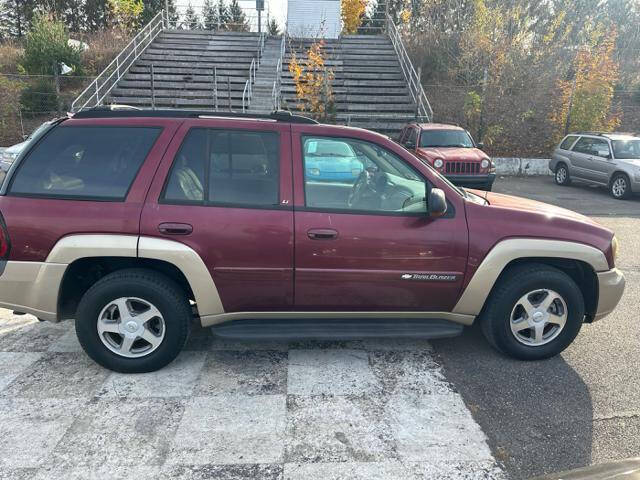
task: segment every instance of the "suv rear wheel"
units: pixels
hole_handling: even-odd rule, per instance
[[[584,317],[584,299],[578,286],[567,274],[555,268],[540,264],[529,264],[513,268],[504,275],[494,289],[481,319],[481,324],[484,335],[492,346],[504,354],[523,360],[536,360],[548,358],[559,354],[574,340],[582,325]]]
[[[613,197],[617,199],[628,199],[631,195],[631,188],[629,179],[627,175],[622,173],[618,173],[613,176],[611,180],[610,187],[610,192]]]
[[[170,279],[153,271],[141,269],[128,269],[109,274],[94,284],[81,299],[76,315],[76,332],[83,349],[94,361],[107,368],[122,373],[138,373],[155,371],[165,366],[177,357],[187,340],[192,320],[191,308],[183,290]]]
[[[559,163],[556,168],[555,175],[555,182],[559,185],[565,186],[571,183],[570,175],[569,174],[568,167],[563,163]]]

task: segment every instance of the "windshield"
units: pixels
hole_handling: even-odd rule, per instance
[[[613,140],[612,143],[614,154],[615,159],[640,159],[640,139],[631,139],[627,140]]]
[[[424,148],[435,147],[452,147],[473,148],[474,146],[472,139],[466,131],[462,130],[422,130],[420,137],[420,142],[419,146]]]

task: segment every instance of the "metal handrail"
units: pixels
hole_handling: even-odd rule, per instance
[[[259,68],[261,60],[263,54],[265,42],[265,38],[266,36],[264,32],[260,32],[258,39],[257,58],[257,65]]]
[[[245,86],[243,90],[242,101],[242,112],[245,112],[249,107],[252,95],[252,84],[250,80],[246,80]]]
[[[242,111],[245,112],[249,107],[252,96],[252,86],[255,82],[257,66],[256,59],[254,58],[251,63],[249,69],[249,77],[245,84],[243,91],[242,100]]]
[[[281,76],[286,48],[286,33],[287,32],[283,33],[280,48],[280,57],[277,63],[276,72],[276,78],[274,81],[272,92],[272,98],[273,102],[274,110],[280,110],[281,106]]]
[[[163,29],[165,21],[164,15],[164,11],[161,11],[141,30],[133,38],[107,67],[97,76],[95,80],[88,85],[73,102],[71,106],[71,111],[76,112],[85,108],[92,102],[91,106],[99,106],[109,94],[132,65],[140,56]],[[105,90],[105,85],[110,84]],[[133,50],[129,51],[132,46]],[[92,103],[94,99],[96,103]]]
[[[407,81],[410,93],[417,105],[417,117],[426,117],[430,122],[433,117],[433,111],[425,92],[418,74],[415,69],[407,52],[401,37],[391,17],[387,14],[387,32],[398,57],[401,69]]]
[[[218,84],[217,67],[214,66],[213,73],[213,85],[214,107],[215,111],[218,111]]]

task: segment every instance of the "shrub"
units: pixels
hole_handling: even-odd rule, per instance
[[[23,90],[20,96],[20,103],[24,114],[30,116],[45,112],[54,112],[58,110],[58,97],[56,93],[54,84],[49,80],[43,78]]]
[[[0,76],[0,97],[3,101],[0,101],[0,145],[9,145],[20,140],[21,131],[20,126],[19,113],[20,105],[18,100],[20,91],[23,86],[20,82],[10,80],[4,76]]]
[[[23,53],[21,46],[16,41],[4,41],[0,43],[0,73],[7,74],[15,74],[19,73],[18,69],[18,65]]]
[[[34,20],[32,30],[28,33],[21,63],[22,68],[29,74],[54,75],[54,66],[62,62],[75,69],[75,74],[80,75],[82,71],[80,51],[68,45],[69,36],[64,24],[45,15],[37,15]]]

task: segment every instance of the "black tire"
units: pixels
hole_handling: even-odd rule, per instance
[[[552,357],[562,352],[575,338],[579,332],[584,320],[585,309],[582,292],[570,276],[555,268],[541,264],[526,264],[512,268],[503,274],[491,293],[480,319],[482,331],[490,344],[496,349],[506,355],[521,360],[539,360]],[[526,345],[517,340],[510,326],[511,314],[519,299],[528,293],[540,289],[550,289],[561,295],[567,306],[567,318],[564,327],[554,339],[545,344],[534,346]]]
[[[626,174],[622,173],[617,173],[611,179],[609,187],[609,191],[612,197],[619,200],[625,200],[630,198],[632,194],[630,178]]]
[[[139,269],[126,269],[109,274],[98,281],[84,294],[77,309],[75,325],[78,338],[83,349],[96,362],[106,368],[120,373],[141,373],[155,371],[165,366],[175,359],[186,343],[190,330],[193,316],[186,294],[177,284],[167,277],[151,270]],[[101,312],[109,303],[120,297],[135,297],[149,302],[159,310],[164,320],[164,336],[158,347],[145,356],[134,358],[127,358],[115,353],[105,346],[99,335],[97,324]]]
[[[567,186],[571,184],[571,180],[568,167],[564,162],[560,162],[556,167],[554,174],[554,179],[557,184],[563,186]]]

